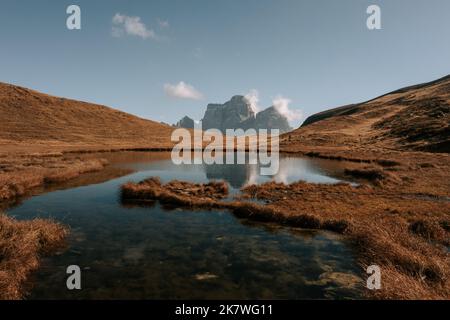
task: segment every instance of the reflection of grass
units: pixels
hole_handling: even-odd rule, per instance
[[[229,202],[220,200],[228,196],[228,185],[224,182],[210,182],[206,184],[197,184],[188,182],[172,181],[163,185],[158,178],[153,177],[138,183],[134,183],[130,182],[122,186],[122,190],[121,194],[122,200],[125,205],[151,203],[157,199],[161,204],[171,206],[177,206],[196,209],[230,209],[237,217],[250,218],[255,221],[268,222],[275,222],[297,227],[316,229],[325,229],[338,232],[342,232],[347,228],[347,224],[341,220],[336,220],[332,219],[326,220],[311,215],[305,214],[291,216],[287,216],[281,211],[274,207],[262,205],[257,203],[244,201],[235,201]]]
[[[344,174],[349,175],[358,178],[362,178],[374,182],[385,179],[385,176],[382,169],[370,168],[364,168],[362,169],[346,169]]]
[[[200,184],[178,181],[173,181],[163,185],[158,178],[153,177],[145,180],[139,183],[128,183],[122,186],[122,200],[159,200],[162,204],[177,205],[188,207],[214,207],[218,205],[217,199],[222,199],[228,195],[228,185],[224,182],[212,182],[205,184]]]
[[[68,229],[60,224],[48,220],[38,219],[27,221],[17,221],[0,213],[0,299],[19,299],[23,297],[25,292],[24,285],[30,272],[38,268],[39,264],[39,257],[42,255],[50,254],[63,245],[64,239],[68,233]]]
[[[355,187],[346,184],[326,185],[299,182],[288,185],[273,183],[247,187],[242,191],[249,196],[270,201],[269,207],[276,207],[287,216],[296,216],[307,211],[311,216],[325,220],[330,219],[341,219],[347,226],[344,232],[352,241],[359,255],[359,260],[363,266],[374,264],[380,265],[382,272],[382,290],[371,292],[375,297],[384,298],[419,299],[448,298],[450,293],[450,269],[449,258],[446,247],[450,244],[450,239],[447,226],[449,222],[450,202],[435,202],[419,198],[407,198],[400,194],[378,187],[359,186]]]
[[[222,202],[220,195],[221,189],[219,184],[207,193],[207,185],[202,185],[176,181],[163,185],[154,177],[137,184],[129,183],[122,186],[122,200],[126,202],[134,200],[158,200],[163,204],[196,209],[227,209],[233,212],[236,216],[262,222],[272,222],[297,227],[332,230],[347,235],[356,249],[362,266],[376,264],[380,266],[382,271],[382,290],[370,292],[371,296],[382,298],[422,299],[447,298],[450,292],[450,266],[445,246],[449,244],[448,223],[448,215],[450,204],[433,202],[418,198],[407,198],[383,191],[381,187],[376,189],[364,185],[356,187],[346,184],[326,185],[300,182],[289,185],[272,182],[257,186],[253,185],[243,189],[244,196],[269,201],[267,205],[244,201]],[[194,189],[199,192],[190,192],[189,189]],[[174,188],[175,184],[184,188]]]
[[[30,273],[39,267],[39,256],[51,253],[61,245],[68,232],[67,228],[58,223],[47,220],[39,219],[28,221],[17,221],[0,213],[0,299],[21,299],[26,293],[24,286]],[[32,189],[43,186],[48,186],[65,182],[75,179],[85,173],[101,171],[108,162],[103,159],[84,159],[77,157],[66,157],[61,153],[44,153],[46,154],[4,155],[0,158],[0,202],[3,206],[16,200],[27,193]]]
[[[98,171],[102,170],[107,163],[105,159],[90,159],[66,158],[59,154],[51,155],[33,155],[3,159],[0,174],[0,201],[10,200],[24,195],[31,189],[46,184],[61,183],[75,178],[84,173]]]
[[[353,178],[362,179],[368,181],[377,186],[382,186],[392,182],[397,183],[399,182],[399,178],[392,172],[385,170],[381,167],[372,165],[373,166],[367,166],[360,168],[346,168],[344,171],[345,175],[355,177]]]

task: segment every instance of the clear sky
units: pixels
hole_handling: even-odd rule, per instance
[[[147,118],[172,123],[187,115],[200,120],[208,102],[225,102],[234,95],[247,93],[256,90],[259,94],[259,105],[265,108],[281,97],[291,100],[290,111],[301,110],[303,117],[333,107],[366,100],[404,86],[433,80],[450,73],[450,1],[446,0],[339,0],[163,0],[159,1],[91,0],[82,1],[48,0],[33,1],[13,0],[0,0],[0,81],[24,86],[55,95],[103,104]],[[81,6],[81,30],[68,30],[66,26],[66,9],[71,3]],[[368,30],[366,9],[371,3],[381,6],[382,30]],[[298,125],[302,120],[294,117],[291,124]]]

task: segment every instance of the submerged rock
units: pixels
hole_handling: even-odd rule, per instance
[[[208,273],[199,274],[195,275],[195,279],[199,281],[210,280],[218,278],[218,276],[207,272]]]

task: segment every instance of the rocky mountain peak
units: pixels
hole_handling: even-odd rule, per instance
[[[242,95],[235,95],[228,101],[223,104],[214,103],[208,104],[202,122],[202,126],[203,130],[214,129],[218,129],[225,133],[227,129],[241,129],[245,130],[253,128],[257,130],[262,129],[279,129],[281,134],[292,130],[286,117],[279,113],[277,109],[272,106],[258,113],[253,110],[248,100]],[[177,123],[177,127],[191,128],[194,126],[194,122],[190,117],[185,117]]]
[[[190,129],[194,128],[194,120],[191,118],[187,116],[184,116],[180,121],[179,120],[175,126],[181,128],[186,128]]]

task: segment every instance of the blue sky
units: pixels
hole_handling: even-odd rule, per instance
[[[0,5],[0,81],[24,86],[55,95],[103,104],[146,118],[173,123],[186,114],[200,120],[208,102],[226,102],[233,95],[258,91],[259,107],[269,107],[273,101],[290,101],[289,110],[301,110],[303,119],[293,117],[292,124],[296,126],[307,116],[332,107],[363,101],[403,86],[433,80],[450,73],[450,0],[400,0],[390,1],[342,0],[338,1],[312,0],[163,0],[159,1],[91,0],[82,1],[46,0],[35,1],[1,0]],[[382,30],[368,30],[366,26],[366,9],[371,4],[378,4],[382,11]],[[82,30],[71,30],[66,29],[66,7],[74,3],[81,7]],[[172,97],[181,94],[185,99]]]

